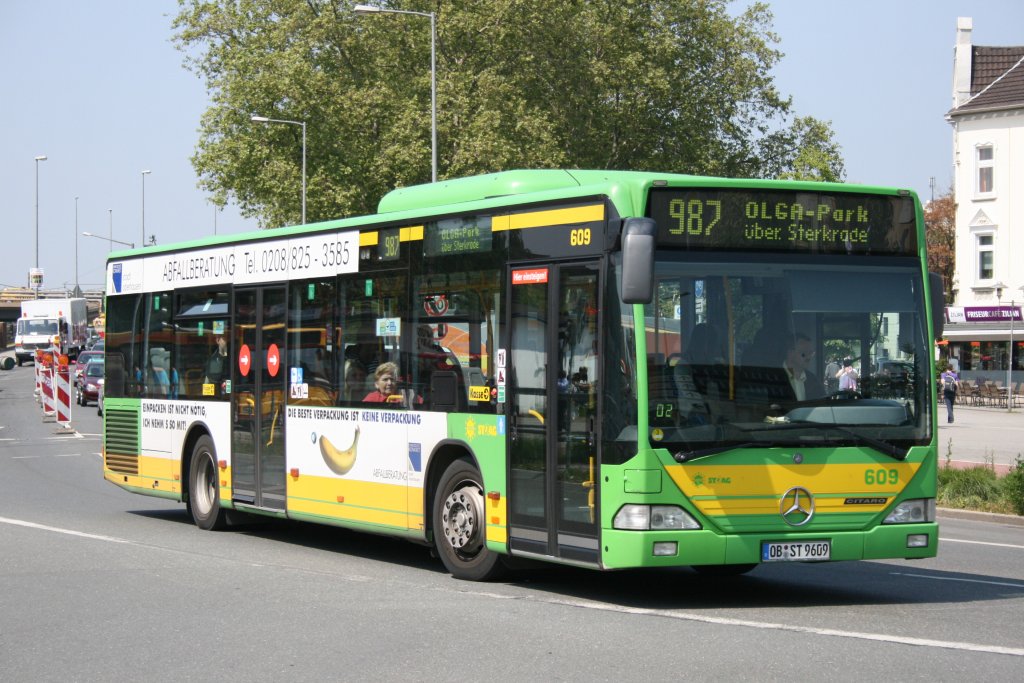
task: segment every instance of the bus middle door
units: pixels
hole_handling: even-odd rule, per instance
[[[233,327],[235,363],[232,393],[232,487],[233,501],[261,508],[281,510],[286,508],[285,429],[286,373],[282,367],[285,356],[286,318],[286,291],[283,286],[235,289],[234,302],[235,319]]]
[[[511,268],[511,318],[509,398],[510,516],[510,547],[514,551],[597,564],[599,559],[597,492],[597,460],[598,428],[595,396],[598,365],[598,262]]]

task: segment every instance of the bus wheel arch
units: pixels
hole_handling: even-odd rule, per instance
[[[443,446],[433,454],[427,478],[430,529],[437,552],[448,571],[456,578],[477,581],[485,581],[497,578],[503,573],[504,567],[501,556],[486,546],[486,523],[483,478],[473,456],[463,447],[452,444]]]
[[[220,504],[220,493],[219,470],[213,439],[205,429],[195,427],[187,438],[183,450],[183,480],[188,482],[186,498],[187,511],[198,528],[206,530],[218,530],[227,527],[226,511]]]

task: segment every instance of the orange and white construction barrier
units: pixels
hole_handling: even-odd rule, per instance
[[[35,349],[33,366],[35,379],[34,394],[37,402],[41,402],[41,393],[43,353],[41,349]]]
[[[71,415],[70,408],[71,389],[70,384],[70,374],[68,364],[68,356],[62,355],[59,359],[56,371],[53,375],[56,381],[55,402],[56,422],[66,428],[70,428]]]
[[[44,363],[41,374],[41,392],[43,416],[45,422],[47,417],[55,417],[54,396],[54,383],[51,366]]]

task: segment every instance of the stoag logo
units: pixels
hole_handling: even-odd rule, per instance
[[[117,294],[122,292],[122,281],[123,263],[116,263],[112,265],[112,276],[114,293]]]

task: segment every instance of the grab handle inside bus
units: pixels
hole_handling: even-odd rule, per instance
[[[929,281],[931,309],[935,339],[941,339],[944,329],[945,306],[943,282],[942,277],[939,273],[929,272],[928,275]]]
[[[650,303],[653,297],[655,239],[657,230],[654,220],[647,218],[627,218],[624,222],[622,234],[622,274],[621,289],[623,302],[627,304]]]

